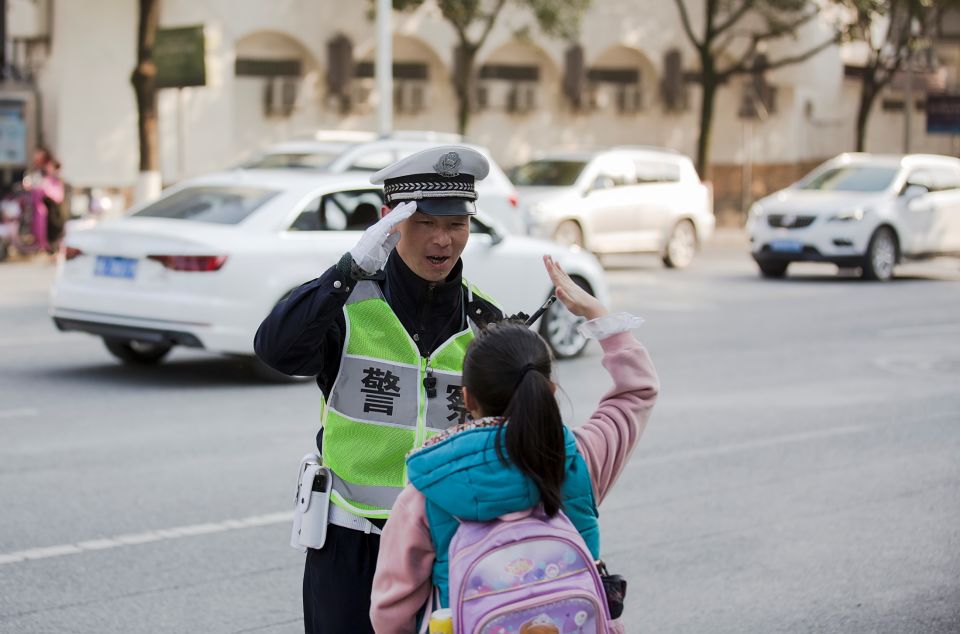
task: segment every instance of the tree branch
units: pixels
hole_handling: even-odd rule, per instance
[[[699,41],[694,33],[686,7],[683,0],[674,0],[680,15],[683,28],[686,34],[694,46],[700,51],[704,45]]]
[[[755,0],[744,0],[741,6],[734,10],[727,19],[713,29],[714,34],[718,34],[722,33],[736,24],[749,10],[753,8]]]
[[[485,26],[481,36],[476,42],[476,46],[478,49],[483,46],[484,43],[492,30],[495,23],[500,12],[503,8],[507,0],[498,0],[498,1],[494,9],[488,14]]]
[[[805,61],[830,46],[836,44],[838,38],[834,37],[800,54],[783,58],[773,61],[769,61],[764,67],[765,70],[773,70]],[[733,75],[751,73],[754,69],[746,65],[743,59],[736,65],[718,73],[721,77],[727,78]]]

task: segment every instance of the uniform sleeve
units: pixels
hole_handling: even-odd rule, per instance
[[[612,377],[614,385],[604,396],[588,422],[573,431],[579,451],[586,461],[594,489],[595,499],[599,505],[618,478],[646,425],[659,390],[658,380],[650,356],[640,343],[629,332],[622,332],[600,340],[604,353],[602,363]]]
[[[278,303],[261,324],[255,336],[254,349],[258,357],[266,364],[279,371],[289,375],[309,376],[322,374],[335,357],[338,361],[346,330],[342,310],[355,283],[353,279],[334,265],[318,278],[302,285],[290,293],[288,297]]]
[[[370,616],[374,631],[380,634],[413,634],[416,629],[416,618],[429,600],[432,589],[431,579],[435,553],[426,517],[424,497],[415,487],[408,485],[398,497],[382,533],[377,564],[373,584]]]

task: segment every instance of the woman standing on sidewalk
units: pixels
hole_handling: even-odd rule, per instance
[[[384,531],[373,587],[371,621],[377,634],[414,633],[416,620],[437,586],[441,606],[448,606],[448,547],[459,520],[488,521],[542,504],[549,517],[563,509],[595,556],[600,549],[596,507],[605,497],[620,474],[648,420],[659,390],[655,371],[647,352],[628,331],[640,322],[626,313],[611,315],[599,301],[581,289],[547,256],[544,263],[557,289],[557,297],[574,314],[589,319],[583,327],[586,333],[599,339],[605,353],[602,362],[615,382],[587,423],[573,432],[563,425],[554,395],[550,350],[538,335],[519,323],[499,323],[482,332],[469,346],[463,368],[463,399],[474,420],[455,427],[429,441],[406,461],[410,483],[399,496]]]
[[[38,251],[53,253],[62,232],[63,222],[61,216],[61,206],[64,200],[64,187],[59,175],[60,164],[47,149],[41,147],[34,152],[33,168],[23,179],[23,188],[26,193],[26,204],[30,205],[31,217],[31,228],[34,238],[33,247]]]

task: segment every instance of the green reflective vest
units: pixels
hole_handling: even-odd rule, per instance
[[[338,373],[328,397],[322,400],[323,462],[333,473],[332,502],[352,513],[369,518],[385,519],[407,480],[405,460],[409,452],[422,446],[425,440],[460,421],[462,412],[461,373],[464,355],[477,327],[468,316],[468,326],[448,339],[427,358],[421,356],[417,346],[387,303],[376,281],[359,281],[349,296],[344,309],[347,330]],[[469,303],[478,290],[465,282]]]

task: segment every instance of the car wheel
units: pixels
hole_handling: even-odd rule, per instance
[[[579,224],[574,221],[568,220],[561,223],[555,231],[554,236],[554,241],[565,246],[573,246],[584,247],[584,241],[583,232]]]
[[[886,227],[881,227],[875,231],[869,243],[862,268],[862,277],[867,280],[886,281],[890,280],[893,276],[894,267],[897,261],[898,249],[897,240],[892,230]]]
[[[274,369],[255,356],[248,357],[248,360],[250,369],[256,377],[266,382],[282,384],[297,383],[307,382],[315,378],[311,376],[291,376]]]
[[[108,351],[115,357],[126,364],[149,365],[159,363],[172,349],[173,345],[119,339],[103,337],[104,344]]]
[[[766,278],[783,278],[785,275],[789,265],[789,262],[757,262],[762,276]]]
[[[675,225],[668,240],[662,259],[667,268],[685,268],[692,262],[697,248],[697,239],[694,225],[688,220],[682,220]]]
[[[562,359],[576,357],[583,351],[587,344],[587,338],[582,335],[577,328],[586,319],[574,315],[559,301],[555,301],[547,310],[541,320],[539,330],[541,335],[548,343],[556,358]],[[572,277],[573,281],[580,287],[588,292],[592,292],[589,283],[578,277]]]

